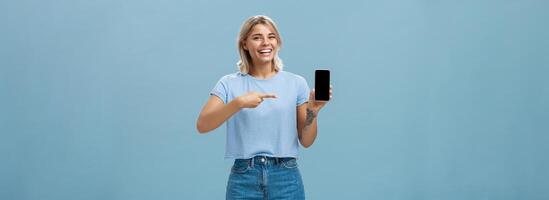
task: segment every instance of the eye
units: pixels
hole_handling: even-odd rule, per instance
[[[258,40],[262,38],[255,36],[257,37],[252,37],[253,40]]]
[[[274,36],[269,36],[269,39],[276,39],[276,37]]]

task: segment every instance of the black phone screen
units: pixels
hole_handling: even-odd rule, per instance
[[[327,101],[331,98],[329,98],[330,76],[330,71],[328,70],[315,70],[315,100],[323,101]]]

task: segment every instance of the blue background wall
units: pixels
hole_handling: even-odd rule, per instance
[[[312,147],[301,151],[300,165],[308,199],[549,199],[549,120],[549,25],[549,3],[542,1],[354,1],[347,2],[289,1],[196,1],[165,0],[155,1],[85,0],[59,1],[18,0],[0,2],[0,199],[80,200],[111,199],[223,199],[231,161],[223,159],[225,140],[224,126],[204,136],[195,131],[195,120],[211,89],[221,76],[236,71],[237,54],[235,40],[241,23],[250,15],[263,14],[271,16],[279,25],[285,45],[281,53],[287,70],[302,75],[313,85],[313,70],[318,66],[332,69],[335,98],[320,113],[318,139]]]

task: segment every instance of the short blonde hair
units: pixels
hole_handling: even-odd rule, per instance
[[[282,70],[283,66],[282,60],[279,58],[278,53],[282,45],[282,41],[276,25],[274,21],[270,18],[266,16],[262,15],[257,15],[249,18],[244,22],[240,30],[237,41],[237,45],[240,57],[240,59],[237,64],[237,66],[241,73],[248,74],[252,63],[252,59],[248,51],[244,49],[244,43],[254,26],[258,24],[269,25],[274,30],[278,44],[275,50],[275,56],[273,60],[273,65],[276,72]]]

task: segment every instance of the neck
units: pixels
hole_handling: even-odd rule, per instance
[[[273,63],[271,62],[267,62],[265,63],[254,63],[250,70],[250,75],[256,78],[265,79],[269,78],[275,75],[276,73],[275,69],[274,71]]]

